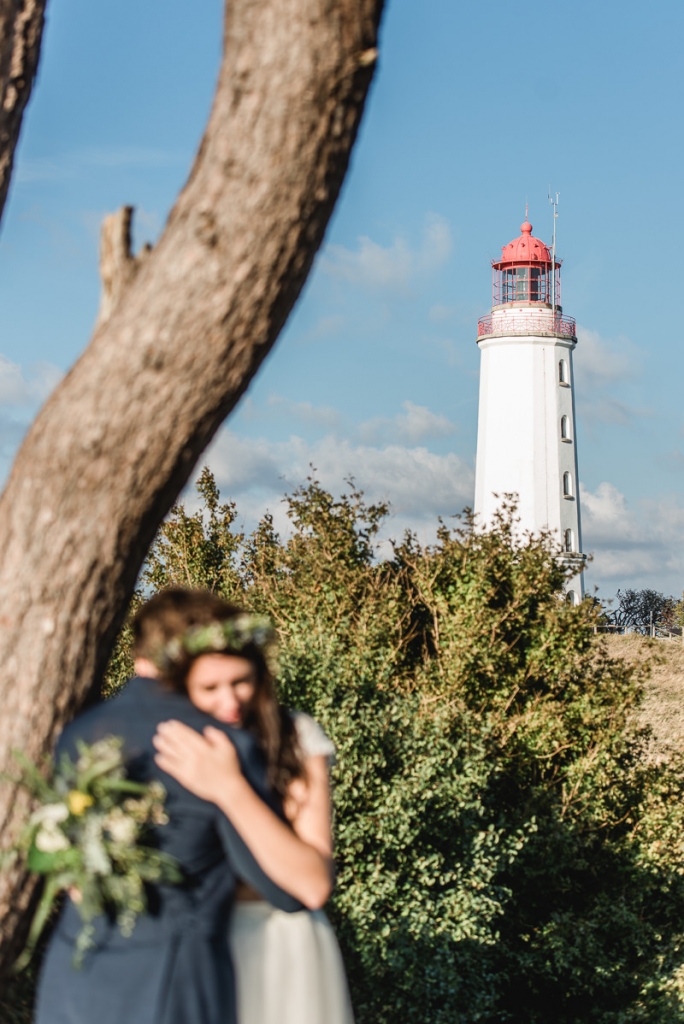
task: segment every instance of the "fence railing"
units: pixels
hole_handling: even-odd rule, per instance
[[[490,313],[478,319],[478,337],[494,334],[517,336],[532,335],[538,333],[560,335],[564,337],[576,337],[576,322],[574,318],[557,315],[553,316],[549,311],[549,315],[511,315]]]
[[[621,626],[609,624],[594,626],[594,633],[600,633],[625,636],[632,635],[640,635],[658,639],[684,640],[684,635],[681,627],[667,627],[660,625],[654,623],[642,629],[632,626]]]

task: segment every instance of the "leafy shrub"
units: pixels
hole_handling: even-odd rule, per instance
[[[452,529],[441,526],[436,545],[424,549],[409,535],[396,545],[390,561],[374,559],[375,537],[388,509],[366,503],[356,490],[337,501],[313,480],[287,499],[292,529],[288,539],[278,537],[268,516],[248,539],[235,532],[235,507],[221,503],[215,483],[206,470],[198,484],[202,508],[192,515],[178,506],[162,528],[142,578],[147,591],[172,583],[206,586],[273,617],[282,642],[281,699],[312,713],[338,745],[334,792],[338,885],[329,910],[342,943],[359,1024],[468,1024],[472,1021],[553,1024],[625,1024],[642,1021],[666,1024],[684,1019],[684,842],[681,764],[649,765],[639,758],[643,740],[633,714],[641,701],[640,670],[613,659],[593,629],[599,611],[590,600],[574,608],[560,598],[565,576],[546,538],[516,541],[513,509],[505,507],[491,533],[475,532],[467,516]],[[122,683],[127,661],[125,636],[112,663],[106,686],[110,692]]]

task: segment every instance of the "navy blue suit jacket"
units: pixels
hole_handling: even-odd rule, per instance
[[[160,780],[166,788],[169,823],[156,831],[160,848],[176,858],[188,879],[184,886],[160,886],[152,888],[149,912],[139,918],[131,938],[123,938],[114,924],[104,918],[96,920],[96,946],[78,971],[73,966],[74,940],[82,924],[76,908],[68,899],[48,948],[39,984],[35,1024],[235,1024],[234,980],[227,944],[227,921],[237,880],[242,878],[278,908],[290,912],[302,909],[301,904],[274,884],[261,869],[225,815],[216,806],[194,796],[155,765],[152,740],[158,724],[173,717],[200,731],[208,724],[218,726],[215,720],[199,711],[183,696],[170,692],[158,682],[140,677],[132,679],[120,695],[87,711],[64,730],[56,751],[74,755],[77,738],[89,743],[110,735],[123,737],[128,776],[140,781]],[[253,737],[244,731],[220,725],[236,746],[243,773],[256,791],[276,813],[283,815],[267,784],[265,761]]]

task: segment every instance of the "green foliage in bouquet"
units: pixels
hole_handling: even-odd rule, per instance
[[[14,781],[27,790],[36,806],[9,857],[23,857],[29,870],[45,877],[44,889],[31,926],[27,946],[15,964],[15,972],[27,966],[59,892],[68,891],[84,922],[76,942],[75,964],[79,966],[92,941],[94,917],[106,913],[115,919],[123,935],[131,935],[137,916],[146,910],[145,883],[182,881],[175,860],[144,843],[153,827],[167,822],[164,810],[165,790],[159,781],[143,784],[127,779],[122,756],[122,740],[110,736],[90,745],[78,741],[76,763],[64,754],[56,767],[46,773],[20,753],[15,753],[22,775]]]
[[[377,559],[375,542],[387,511],[354,491],[337,501],[314,481],[287,498],[292,530],[287,540],[277,535],[268,516],[247,539],[234,531],[235,507],[223,504],[207,471],[198,483],[203,507],[191,515],[179,506],[164,525],[149,559],[144,580],[147,590],[170,584],[206,586],[272,619],[280,636],[281,699],[316,716],[337,744],[334,787],[337,887],[329,909],[343,946],[358,1024],[386,1024],[402,1019],[417,1024],[680,1024],[684,1017],[684,765],[679,758],[655,766],[643,758],[644,737],[636,722],[644,679],[613,657],[593,628],[597,612],[590,599],[575,608],[562,599],[564,574],[548,538],[516,540],[513,508],[505,508],[491,532],[475,531],[468,517],[440,530],[435,544],[427,548],[408,535]],[[112,692],[125,681],[114,669],[128,657],[122,641],[107,684]]]

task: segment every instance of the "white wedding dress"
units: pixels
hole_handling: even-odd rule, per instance
[[[236,977],[238,1024],[355,1024],[342,958],[333,929],[323,911],[302,911],[290,914],[277,910],[263,900],[237,900],[231,916],[229,936]],[[300,747],[305,759],[317,755],[334,756],[334,746],[320,726],[309,716],[296,712],[294,718]]]

